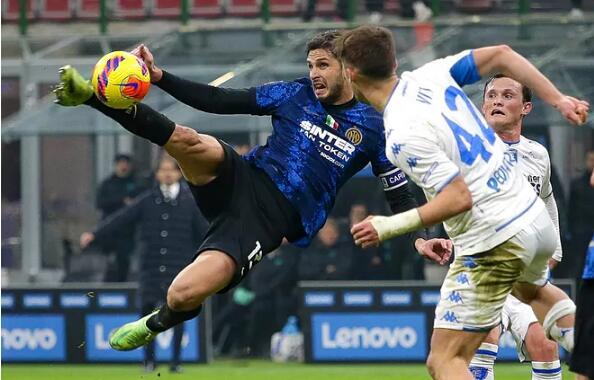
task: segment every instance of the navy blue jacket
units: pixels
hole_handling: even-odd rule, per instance
[[[179,195],[173,200],[166,201],[158,185],[146,191],[137,197],[134,202],[103,220],[94,231],[95,242],[101,243],[115,234],[123,227],[129,224],[134,224],[140,233],[140,268],[139,272],[141,297],[149,297],[158,300],[164,296],[169,285],[179,271],[190,263],[206,232],[208,225],[196,206],[193,196],[186,183],[181,182]]]

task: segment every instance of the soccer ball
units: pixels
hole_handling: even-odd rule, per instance
[[[94,91],[98,99],[111,108],[120,109],[127,109],[142,100],[148,92],[150,87],[150,77],[148,69],[142,60],[130,53],[122,51],[114,51],[103,56],[96,64],[93,72],[91,80]]]

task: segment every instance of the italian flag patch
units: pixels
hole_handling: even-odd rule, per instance
[[[339,125],[331,115],[327,115],[326,120],[325,122],[327,126],[331,127],[332,129],[337,130],[339,126]]]

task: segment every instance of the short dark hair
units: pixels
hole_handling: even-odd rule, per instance
[[[497,73],[488,80],[485,84],[483,91],[483,98],[484,100],[486,94],[486,90],[489,84],[491,84],[495,79],[504,78],[514,79],[502,73]],[[525,102],[531,102],[532,98],[532,93],[531,89],[524,85],[520,83],[522,88],[522,101]]]
[[[119,153],[120,154],[116,154],[114,158],[114,162],[125,161],[130,162],[132,161],[131,156],[127,154]]]
[[[385,28],[376,26],[361,26],[343,33],[336,43],[337,56],[342,60],[356,67],[365,76],[375,79],[386,79],[393,75],[396,65],[396,52],[394,39],[391,31]]]
[[[341,32],[337,30],[328,30],[317,34],[309,40],[306,46],[306,54],[308,54],[313,50],[322,49],[326,50],[330,52],[336,57],[335,48],[335,41],[341,36]]]

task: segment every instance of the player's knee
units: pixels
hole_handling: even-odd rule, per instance
[[[434,379],[438,378],[439,369],[442,368],[443,364],[443,360],[439,360],[439,355],[437,355],[431,351],[428,357],[427,356],[426,365],[429,373],[432,378]]]
[[[525,340],[527,350],[532,360],[547,362],[559,359],[558,358],[558,349],[556,343],[546,338],[542,329],[538,324],[531,325]]]
[[[181,284],[177,284],[174,282],[169,288],[167,294],[167,303],[170,308],[175,311],[184,311],[194,309],[200,305],[208,295],[198,287],[191,287]]]

